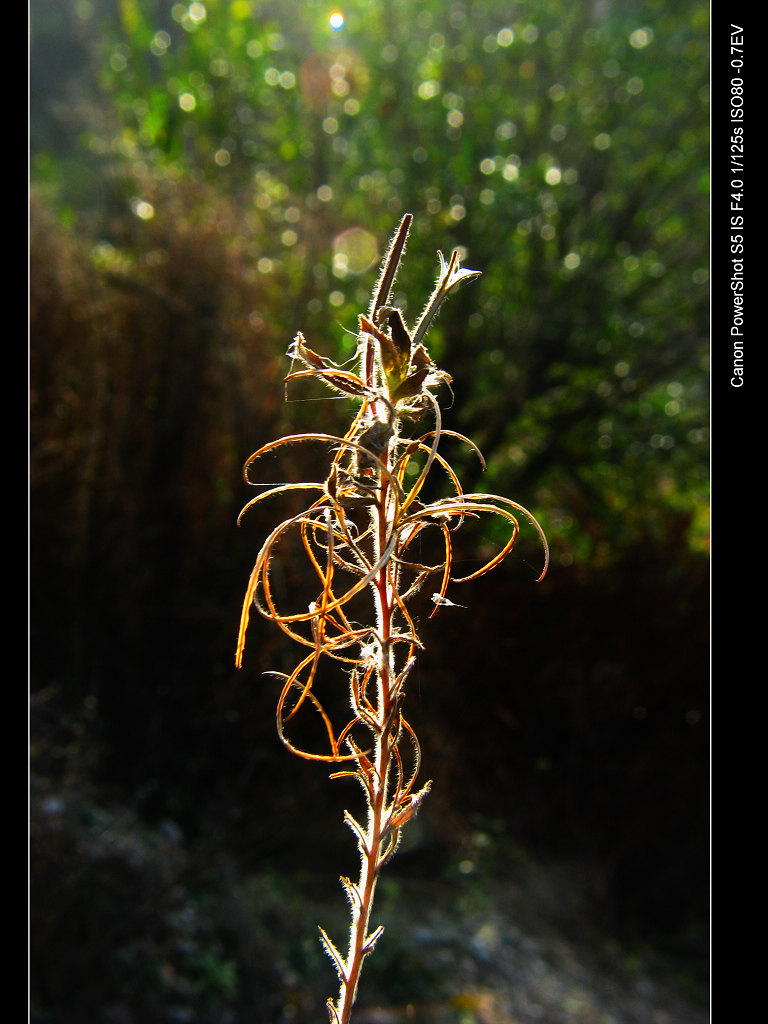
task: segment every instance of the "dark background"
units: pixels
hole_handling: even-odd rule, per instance
[[[313,348],[340,360],[353,354],[357,312],[365,311],[385,244],[406,210],[415,218],[396,294],[412,324],[434,283],[435,251],[460,247],[482,277],[450,300],[429,338],[432,357],[454,377],[444,424],[475,439],[489,462],[486,474],[458,457],[466,488],[505,493],[533,510],[552,546],[551,572],[536,585],[541,555],[530,529],[503,567],[452,595],[458,603],[429,622],[406,702],[434,788],[382,883],[380,911],[393,926],[362,977],[361,1015],[412,1004],[410,1020],[505,1022],[472,996],[398,915],[442,906],[447,923],[490,913],[513,880],[517,921],[576,943],[597,979],[659,970],[696,1016],[706,981],[708,913],[708,6],[701,3],[432,2],[350,3],[337,33],[324,3],[32,2],[31,11],[30,383],[32,1020],[39,1021],[316,1021],[334,980],[315,937],[318,922],[344,928],[338,873],[354,871],[353,844],[340,813],[358,795],[282,749],[274,729],[275,680],[262,674],[292,658],[279,629],[253,622],[243,671],[233,669],[241,598],[259,545],[274,523],[265,507],[235,526],[249,492],[240,470],[251,451],[286,432],[343,425],[345,406],[284,388],[285,350],[298,329]],[[298,450],[270,469],[284,479],[318,479],[321,471]],[[517,1004],[515,1020],[597,1020],[561,1001],[546,1017]],[[504,542],[493,530],[457,551],[465,560]],[[612,1020],[647,1020],[628,998]],[[448,924],[433,933],[439,951],[447,942]]]

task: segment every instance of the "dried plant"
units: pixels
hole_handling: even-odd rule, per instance
[[[360,857],[360,879],[340,878],[350,904],[351,924],[346,956],[320,927],[320,938],[337,971],[340,984],[338,998],[327,1002],[330,1024],[349,1024],[363,962],[383,932],[369,925],[379,871],[396,851],[403,826],[417,813],[431,785],[415,786],[420,765],[419,742],[403,713],[404,688],[421,644],[409,603],[430,579],[434,588],[431,615],[452,602],[447,596],[448,586],[480,577],[502,562],[517,542],[520,512],[534,525],[544,546],[544,577],[549,556],[544,533],[532,515],[514,500],[484,493],[464,493],[456,473],[438,448],[446,436],[469,446],[484,465],[481,453],[467,437],[442,428],[441,409],[432,390],[451,379],[431,361],[423,338],[446,297],[459,285],[480,275],[462,268],[455,250],[447,264],[439,252],[440,272],[431,296],[413,331],[408,330],[400,310],[388,303],[413,216],[406,214],[390,244],[367,316],[360,314],[357,351],[358,372],[349,371],[311,350],[299,332],[287,353],[303,367],[287,375],[287,383],[308,377],[322,382],[338,395],[354,399],[358,407],[345,436],[311,432],[283,437],[257,450],[244,465],[246,483],[259,459],[293,444],[318,444],[330,453],[327,476],[315,482],[274,484],[249,502],[241,513],[286,492],[317,493],[309,506],[276,525],[260,549],[244,598],[235,663],[240,667],[252,606],[307,651],[290,674],[278,674],[283,682],[276,713],[278,735],[287,748],[302,757],[336,766],[330,778],[353,778],[360,782],[368,809],[365,826],[346,811],[343,817],[356,839]],[[509,539],[493,557],[470,575],[453,576],[452,534],[465,520],[486,514],[499,517],[509,529]],[[286,610],[270,575],[279,545],[293,539],[306,556],[317,594],[305,610]],[[347,680],[351,712],[336,726],[318,684],[328,664],[336,663]],[[325,748],[312,751],[293,731],[301,715],[315,715]],[[444,478],[449,496],[427,501],[424,485],[435,471]],[[428,564],[421,553],[427,536],[436,537],[438,555]],[[418,434],[413,425],[429,415],[430,428]]]

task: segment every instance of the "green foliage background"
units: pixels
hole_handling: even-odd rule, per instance
[[[374,274],[366,251],[360,272],[343,233],[351,229],[379,252],[405,209],[416,214],[408,281],[400,281],[412,317],[432,281],[434,248],[466,250],[465,265],[483,269],[481,281],[433,332],[441,363],[456,377],[456,424],[475,438],[491,462],[487,486],[520,495],[541,514],[560,562],[606,563],[631,545],[662,542],[673,528],[683,543],[700,548],[706,539],[708,444],[708,62],[708,5],[701,3],[456,3],[349,3],[341,31],[331,30],[328,3],[217,2],[189,5],[126,1],[39,5],[32,37],[42,51],[64,31],[88,62],[71,66],[66,103],[64,155],[53,146],[52,115],[33,119],[33,178],[49,185],[61,215],[92,217],[96,242],[107,241],[111,260],[137,259],[155,222],[175,215],[179,192],[193,182],[236,207],[237,230],[263,294],[251,316],[269,321],[286,345],[300,326],[319,348],[346,351]]]
[[[465,486],[507,494],[533,510],[549,537],[554,565],[545,583],[532,587],[541,563],[535,538],[472,595],[457,651],[454,620],[436,627],[422,664],[415,719],[431,774],[442,779],[424,815],[433,830],[461,834],[457,805],[502,821],[516,839],[599,864],[593,896],[614,927],[672,932],[695,946],[706,929],[706,617],[709,484],[708,5],[698,0],[519,0],[349,0],[340,31],[330,28],[331,5],[311,0],[33,0],[31,7],[31,207],[30,258],[32,754],[34,799],[129,804],[142,829],[170,819],[200,843],[199,862],[232,855],[244,877],[262,864],[288,866],[296,839],[277,824],[326,806],[328,780],[275,751],[272,690],[233,672],[234,637],[243,587],[268,520],[256,513],[239,532],[235,516],[248,498],[239,470],[251,451],[284,431],[343,423],[344,406],[296,389],[284,399],[285,350],[299,329],[313,349],[343,359],[353,354],[357,313],[365,310],[385,244],[406,210],[415,217],[396,297],[412,323],[435,282],[437,251],[462,250],[462,263],[483,275],[450,301],[428,337],[432,356],[454,378],[444,423],[476,440],[489,463],[484,475],[472,459],[463,468]],[[42,812],[32,838],[42,899],[34,953],[40,1006],[65,1006],[94,981],[60,950],[93,951],[93,940],[71,935],[67,904],[79,901],[77,856]],[[231,970],[248,957],[225,927],[188,957],[191,988],[206,984],[211,1019],[220,1020],[221,999],[266,1005],[237,987]],[[142,991],[138,962],[158,968],[170,940],[132,917],[139,939],[102,946],[104,988],[113,964]],[[254,670],[282,667],[281,639],[256,624]],[[104,900],[82,914],[101,935],[116,915],[108,871]],[[482,702],[466,699],[480,653],[486,691]],[[330,846],[331,880],[339,870],[333,838],[323,835],[314,852],[319,863]],[[144,851],[162,893],[169,858]],[[318,472],[295,461],[272,468],[287,479]],[[137,1017],[151,1021],[148,992],[168,992],[154,974]],[[94,1021],[105,995],[92,991]]]

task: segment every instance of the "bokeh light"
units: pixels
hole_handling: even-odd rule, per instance
[[[370,232],[358,226],[347,229],[335,237],[333,244],[333,271],[335,276],[342,278],[363,273],[375,263],[378,256],[378,245],[376,237]]]
[[[330,27],[335,31],[340,30],[344,24],[344,17],[341,11],[335,11],[331,13],[329,20]]]

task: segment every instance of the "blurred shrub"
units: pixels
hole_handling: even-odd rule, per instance
[[[356,316],[375,271],[350,255],[348,228],[381,246],[405,209],[415,213],[410,277],[398,299],[426,292],[436,249],[468,248],[467,265],[484,271],[480,284],[433,332],[439,362],[454,374],[459,425],[479,442],[490,462],[488,487],[513,492],[543,516],[557,561],[608,564],[634,545],[662,543],[671,530],[684,546],[705,547],[708,527],[708,6],[696,0],[671,7],[660,0],[583,5],[547,0],[533,9],[507,2],[349,3],[341,31],[331,30],[326,5],[316,2],[157,3],[150,0],[54,4],[38,0],[33,5],[34,177],[53,190],[61,214],[87,222],[95,237],[122,246],[127,224],[143,218],[167,220],[180,184],[205,180],[235,211],[230,232],[241,239],[258,223],[244,252],[267,295],[260,314],[288,335],[301,326],[315,347],[351,355]],[[71,42],[59,55],[65,92],[54,91],[43,59],[61,33]],[[89,60],[76,72],[73,61],[83,52]]]

